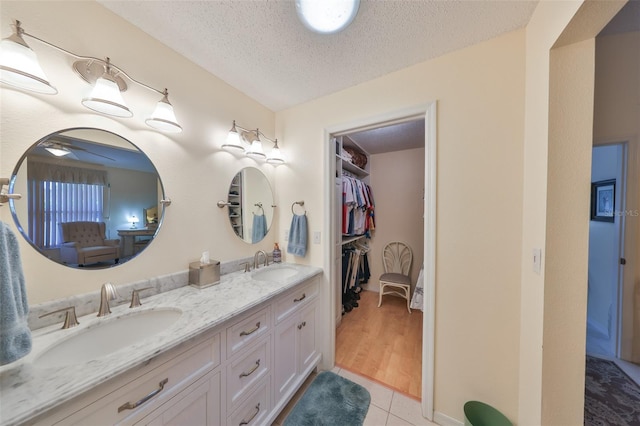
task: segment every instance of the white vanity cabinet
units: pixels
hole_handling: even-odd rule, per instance
[[[285,405],[320,361],[319,341],[317,328],[318,314],[317,304],[320,276],[315,275],[280,294],[224,321],[191,340],[150,359],[144,366],[130,370],[86,392],[82,396],[51,410],[30,423],[37,425],[169,425],[254,426],[272,423]]]
[[[64,405],[35,424],[39,425],[92,425],[135,424],[166,403],[174,406],[174,397],[182,397],[192,392],[199,385],[199,381],[211,371],[218,372],[221,361],[221,336],[218,332],[215,335],[204,337],[194,344],[186,344],[161,355],[142,368],[123,375],[103,385],[91,390],[81,397]],[[214,377],[208,400],[219,401],[221,392],[219,383],[216,390]],[[201,413],[188,413],[189,416],[201,415]],[[216,381],[221,382],[219,373]]]
[[[318,363],[320,359],[317,330],[318,315],[317,306],[318,283],[316,278],[278,298],[275,303],[276,314],[275,339],[275,400],[286,402],[300,386]]]

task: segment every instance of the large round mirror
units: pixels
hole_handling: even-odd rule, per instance
[[[10,192],[22,194],[22,199],[10,201],[12,214],[19,230],[32,246],[49,259],[74,268],[103,268],[121,264],[133,258],[147,247],[157,233],[162,220],[163,206],[160,202],[164,197],[161,180],[153,164],[135,145],[118,135],[104,130],[89,128],[74,128],[53,133],[43,138],[30,147],[17,164],[10,181]]]
[[[265,237],[271,225],[273,217],[273,195],[267,178],[259,169],[252,167],[246,167],[236,174],[232,180],[228,192],[228,208],[230,224],[236,235],[248,243],[257,243]]]

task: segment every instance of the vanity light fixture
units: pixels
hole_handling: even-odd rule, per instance
[[[231,151],[240,151],[244,152],[245,150],[236,127],[236,123],[234,119],[232,127],[229,132],[226,141],[222,146],[222,148]]]
[[[268,164],[279,165],[285,163],[285,159],[278,145],[278,140],[269,138],[258,129],[252,130],[237,125],[234,119],[232,127],[228,133],[226,141],[222,145],[223,149],[236,153],[243,152],[248,156],[258,160],[266,160]],[[264,151],[261,136],[265,139],[274,144],[273,148],[267,156]],[[247,147],[244,145],[250,145]]]
[[[28,45],[23,38],[24,32],[21,26],[20,21],[16,21],[14,27],[14,33],[0,42],[0,81],[9,85],[19,88],[45,94],[56,94],[57,90],[49,81],[41,67],[35,53]]]
[[[357,14],[359,8],[360,0],[296,0],[295,5],[296,11],[301,22],[310,30],[321,34],[331,34],[339,32],[348,26],[353,20]]]
[[[246,152],[246,155],[253,158],[264,159],[266,158],[262,147],[262,143],[260,139],[260,134],[259,129],[256,129],[255,134],[256,135],[249,148]]]
[[[166,88],[162,91],[156,89],[133,78],[122,70],[111,63],[109,57],[105,60],[86,56],[81,56],[48,42],[24,31],[19,20],[14,22],[14,35],[2,40],[0,44],[0,81],[7,84],[27,90],[43,93],[56,94],[57,90],[50,84],[38,62],[35,52],[31,50],[24,40],[23,36],[27,36],[77,59],[73,65],[74,70],[86,81],[94,86],[89,96],[83,98],[82,103],[85,107],[97,112],[118,117],[132,117],[133,113],[126,105],[121,93],[127,90],[127,84],[125,79],[154,92],[162,96],[151,116],[145,120],[146,124],[155,129],[166,132],[181,132],[182,128],[177,122],[173,108],[168,99],[168,92]]]

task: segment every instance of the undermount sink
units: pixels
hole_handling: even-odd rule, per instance
[[[298,274],[298,270],[288,267],[279,267],[275,268],[269,268],[262,270],[255,271],[252,278],[261,281],[280,281],[288,278]]]
[[[81,364],[107,356],[123,348],[134,344],[164,330],[178,320],[183,313],[179,309],[160,309],[140,311],[132,314],[126,314],[112,318],[107,318],[97,325],[92,326],[49,348],[36,358],[34,365],[45,368],[60,367],[75,364]]]

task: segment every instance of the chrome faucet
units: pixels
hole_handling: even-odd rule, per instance
[[[260,255],[261,253],[264,257],[264,266],[269,266],[268,257],[265,251],[263,250],[259,250],[255,253],[254,258],[254,269],[256,269],[259,267],[259,263]]]
[[[99,311],[97,316],[100,317],[105,316],[111,313],[109,305],[109,300],[115,300],[118,296],[117,290],[113,284],[109,283],[104,283],[101,288],[101,294]]]

